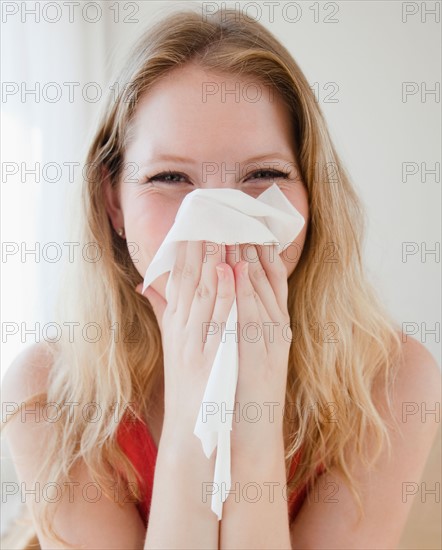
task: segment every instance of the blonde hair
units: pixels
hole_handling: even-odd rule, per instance
[[[363,209],[331,141],[324,117],[306,78],[292,56],[265,27],[231,8],[203,17],[190,8],[173,13],[149,28],[140,38],[118,79],[118,98],[111,95],[87,156],[88,174],[82,189],[82,202],[75,219],[73,240],[82,244],[97,243],[102,254],[99,262],[83,261],[70,267],[60,295],[57,312],[61,322],[74,319],[82,327],[95,322],[101,329],[101,337],[93,344],[80,337],[71,342],[65,332],[60,340],[51,346],[53,361],[45,402],[78,403],[72,416],[65,410],[58,421],[49,426],[47,453],[38,478],[63,483],[77,459],[82,458],[104,490],[113,480],[123,481],[116,468],[121,468],[137,499],[141,499],[137,473],[116,442],[116,432],[124,410],[140,418],[149,418],[149,403],[162,369],[161,335],[151,307],[134,289],[142,280],[131,259],[126,242],[112,230],[103,199],[103,168],[107,169],[113,186],[118,186],[123,166],[125,138],[139,99],[165,74],[192,61],[207,70],[250,77],[272,87],[286,103],[293,121],[293,138],[300,175],[308,191],[309,221],[304,247],[298,264],[288,281],[289,294],[288,305],[294,339],[290,348],[286,398],[286,406],[295,407],[289,416],[284,415],[287,475],[293,455],[302,448],[302,458],[288,487],[288,496],[303,483],[313,484],[313,472],[321,463],[326,469],[337,468],[357,501],[361,518],[363,510],[358,488],[349,468],[349,457],[360,457],[369,468],[380,454],[385,441],[391,449],[386,423],[374,405],[371,393],[375,381],[380,379],[390,408],[389,392],[395,365],[399,364],[401,344],[398,328],[382,306],[364,273],[361,251],[365,222]],[[58,542],[64,541],[55,532],[51,523],[56,506],[43,502],[35,509],[35,521]],[[102,413],[97,422],[89,422],[80,411],[90,402],[100,403]],[[332,404],[337,417],[332,419],[313,410],[318,403],[321,412]],[[371,460],[365,444],[369,432],[374,435]]]

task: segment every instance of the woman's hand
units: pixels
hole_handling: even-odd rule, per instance
[[[254,246],[248,245],[227,246],[226,262],[234,267],[236,293],[238,312],[239,377],[235,400],[238,414],[233,416],[231,445],[233,449],[252,457],[258,457],[262,451],[263,444],[268,445],[283,443],[283,416],[285,400],[289,351],[292,335],[287,307],[288,291],[287,270],[275,247],[271,246]],[[239,258],[244,258],[239,262],[235,263]]]
[[[281,442],[288,360],[291,337],[290,320],[287,310],[287,271],[275,247],[244,245],[210,245],[216,252],[205,257],[205,241],[186,241],[180,243],[176,263],[171,274],[168,304],[151,286],[144,293],[152,305],[161,330],[164,355],[165,385],[165,415],[163,430],[172,430],[176,438],[189,436],[193,431],[210,372],[233,301],[236,295],[238,312],[238,336],[239,366],[237,390],[235,395],[236,409],[232,424],[232,448],[253,455],[261,450],[264,441],[268,444]],[[216,329],[207,335],[210,324]],[[242,273],[244,267],[248,267],[248,273]],[[217,276],[217,265],[222,274]],[[141,283],[136,291],[143,289]],[[235,337],[229,333],[225,338]]]
[[[223,264],[225,277],[218,279],[216,266],[225,261],[225,247],[212,242],[210,248],[211,254],[206,254],[205,241],[181,241],[179,245],[176,262],[170,276],[168,302],[151,287],[147,288],[144,295],[151,303],[161,331],[164,359],[164,399],[165,413],[162,432],[171,436],[174,441],[188,441],[193,431],[212,365],[221,340],[221,326],[226,323],[235,295],[234,273],[228,264]],[[206,335],[211,323],[219,329],[214,334]],[[136,290],[141,293],[143,284],[139,284]]]

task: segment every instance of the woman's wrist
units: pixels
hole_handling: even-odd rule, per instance
[[[257,432],[253,438],[243,438],[243,442],[237,438],[232,438],[231,450],[232,454],[232,467],[235,462],[247,465],[253,463],[256,467],[265,469],[275,463],[275,458],[278,462],[280,456],[284,456],[285,450],[282,429],[280,434],[278,430],[271,434],[264,432],[260,437]]]
[[[159,444],[159,453],[161,452],[170,465],[177,461],[181,462],[188,458],[192,460],[198,459],[200,455],[208,462],[208,460],[204,454],[201,442],[193,432],[195,422],[185,421],[182,417],[172,421],[165,418]]]

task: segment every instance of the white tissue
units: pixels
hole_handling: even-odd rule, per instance
[[[259,195],[256,199],[239,190],[227,188],[207,189],[197,189],[185,196],[177,213],[174,223],[147,269],[144,279],[143,291],[160,275],[173,269],[176,259],[179,241],[206,241],[221,244],[251,243],[261,245],[276,245],[279,254],[292,243],[305,224],[304,218],[285,196],[276,183]],[[201,441],[204,453],[208,459],[217,447],[211,508],[217,515],[219,521],[222,517],[222,508],[231,486],[230,435],[238,375],[238,339],[236,334],[237,306],[235,299],[226,323],[223,337],[214,360],[196,422],[194,433]],[[170,276],[166,288],[166,299],[168,299]]]

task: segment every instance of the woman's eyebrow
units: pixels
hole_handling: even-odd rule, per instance
[[[274,152],[270,153],[267,153],[251,157],[242,161],[240,164],[248,164],[264,160],[280,160],[286,162],[293,162],[294,158],[292,154],[282,155],[281,156],[281,152]],[[148,162],[152,163],[158,161],[168,161],[179,162],[185,164],[199,164],[195,159],[179,156],[174,154],[162,154],[152,155],[151,159]]]

